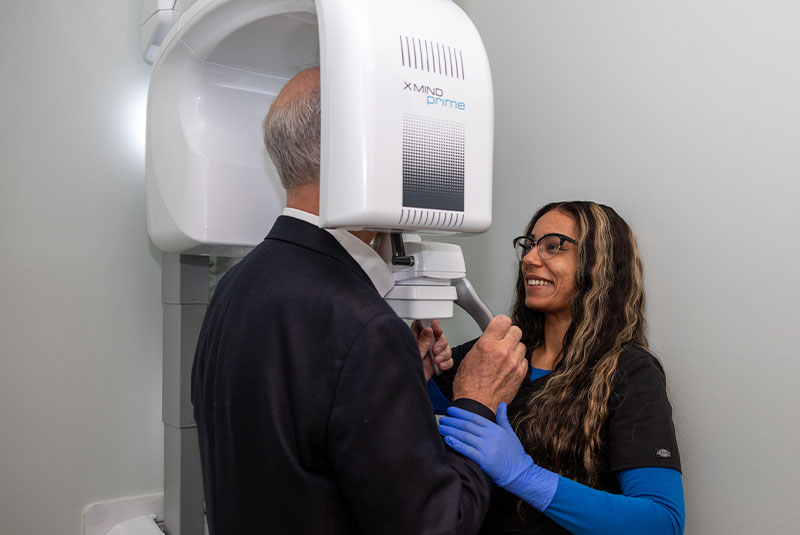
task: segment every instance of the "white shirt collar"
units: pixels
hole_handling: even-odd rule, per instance
[[[282,215],[293,217],[304,221],[319,227],[319,218],[317,215],[297,209],[288,207],[283,207]]]
[[[384,297],[394,286],[395,282],[391,270],[373,248],[346,230],[340,229],[323,229],[331,234],[359,265],[368,276],[380,295]],[[319,216],[293,208],[286,207],[281,214],[299,219],[319,227]]]

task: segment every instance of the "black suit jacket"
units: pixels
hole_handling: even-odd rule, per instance
[[[428,533],[473,533],[478,529],[486,510],[491,482],[475,464],[444,447],[436,428],[417,345],[408,327],[381,298],[363,270],[329,233],[299,219],[281,216],[265,240],[224,276],[213,296],[200,334],[192,376],[192,397],[199,434],[208,523],[212,534],[288,533],[297,534],[393,533],[405,535]],[[493,417],[483,405],[463,400],[468,409]]]

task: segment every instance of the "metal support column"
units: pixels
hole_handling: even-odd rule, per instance
[[[164,527],[167,535],[204,535],[203,489],[196,424],[194,420],[191,399],[191,372],[196,344],[209,299],[209,257],[204,257],[164,253],[162,265],[163,341],[162,415],[164,426]]]

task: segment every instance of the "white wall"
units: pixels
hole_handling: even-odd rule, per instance
[[[668,371],[683,464],[687,506],[687,535],[798,533],[800,484],[800,393],[800,140],[800,3],[774,0],[711,0],[703,2],[460,0],[482,34],[493,72],[496,105],[494,223],[487,234],[462,240],[470,279],[496,312],[508,311],[515,268],[510,239],[520,234],[535,209],[551,200],[588,199],[611,204],[635,228],[644,257],[651,344]],[[453,322],[451,340],[467,330],[465,319]]]
[[[143,146],[144,103],[149,67],[140,59],[138,23],[141,9],[139,0],[45,0],[33,2],[4,2],[0,24],[0,235],[0,461],[0,532],[4,535],[82,534],[82,512],[86,503],[162,491],[160,256],[149,243],[145,226]]]

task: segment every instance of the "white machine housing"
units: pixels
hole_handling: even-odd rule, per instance
[[[144,54],[155,51],[148,99],[146,153],[148,231],[153,242],[166,252],[239,256],[261,241],[283,206],[284,193],[261,139],[261,122],[272,101],[288,79],[302,69],[319,63],[321,70],[322,121],[320,226],[425,233],[478,233],[491,225],[493,129],[493,96],[488,61],[477,30],[463,11],[449,0],[173,0],[150,0],[143,18]],[[178,21],[155,47],[166,26],[179,15]]]
[[[320,214],[322,226],[387,230],[412,230],[426,233],[483,232],[491,225],[493,130],[493,98],[489,63],[477,30],[461,9],[449,0],[374,1],[318,1],[322,72],[322,169]]]
[[[193,4],[196,0],[142,0],[141,34],[142,38],[142,53],[145,60],[152,64],[160,46],[169,32],[179,20],[184,11]]]

